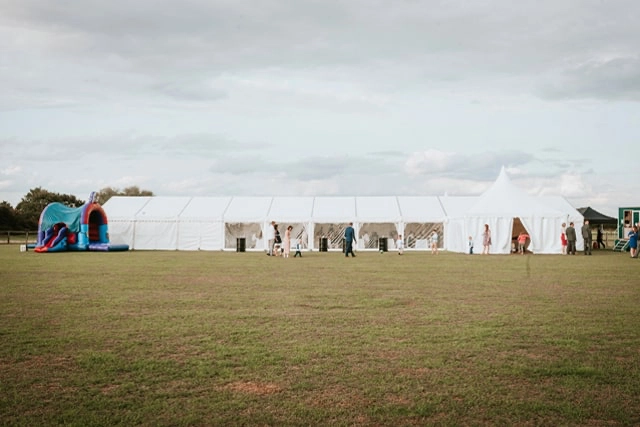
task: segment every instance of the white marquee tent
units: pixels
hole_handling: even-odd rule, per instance
[[[565,199],[560,197],[537,197],[528,195],[514,185],[503,168],[494,184],[465,211],[449,216],[447,226],[447,249],[457,252],[466,252],[469,235],[473,238],[477,252],[481,252],[484,224],[488,224],[491,231],[492,244],[489,253],[500,254],[508,254],[512,252],[514,241],[520,231],[526,231],[530,238],[529,250],[535,253],[561,253],[560,235],[563,223],[574,221],[577,229],[582,226],[582,216],[576,209],[571,207]]]
[[[503,168],[494,184],[480,197],[430,196],[344,197],[112,197],[103,206],[109,220],[110,240],[117,244],[128,244],[132,250],[237,250],[241,239],[246,250],[264,251],[267,245],[263,236],[270,222],[274,220],[278,222],[282,236],[287,226],[292,225],[292,246],[299,239],[305,249],[318,250],[322,240],[326,239],[328,250],[341,250],[345,227],[352,221],[358,237],[357,248],[361,250],[378,250],[381,242],[393,251],[398,234],[402,234],[407,249],[427,249],[427,240],[433,231],[439,232],[441,248],[455,252],[467,252],[468,237],[473,236],[477,253],[481,250],[483,225],[488,223],[492,231],[492,253],[505,254],[511,251],[512,239],[519,230],[526,230],[531,237],[529,249],[535,253],[561,253],[560,239],[561,223],[573,221],[578,231],[582,223],[582,215],[562,197],[539,197],[529,196],[513,185]]]

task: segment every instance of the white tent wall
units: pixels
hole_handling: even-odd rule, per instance
[[[135,249],[144,250],[178,250],[178,218],[191,200],[191,197],[153,197],[149,201],[136,215],[136,221],[134,235]]]
[[[492,243],[490,249],[490,254],[507,254],[511,253],[512,234],[513,224],[513,217],[508,216],[502,217],[469,217],[465,218],[465,233],[459,237],[460,244],[458,252],[465,252],[468,248],[468,236],[473,236],[474,244],[474,253],[481,253],[483,248],[483,240],[484,224],[488,224],[491,231],[491,239]]]
[[[474,241],[474,251],[477,252],[479,246],[481,249],[481,241],[478,240],[478,236],[476,231],[470,232],[467,228],[465,220],[465,213],[478,201],[478,197],[468,196],[452,197],[454,196],[444,196],[438,198],[443,208],[445,220],[444,220],[442,237],[444,249],[454,252],[466,253],[468,249],[469,236],[472,236]]]
[[[223,215],[231,200],[231,197],[193,197],[181,213],[178,220],[178,250],[219,250],[223,249],[224,243],[224,228]]]
[[[534,253],[545,254],[559,254],[562,250],[560,236],[561,225],[563,221],[562,217],[553,218],[533,217],[522,217],[521,220],[524,226],[527,230],[531,240],[530,245],[528,249]]]
[[[136,216],[153,197],[135,197],[113,196],[102,206],[107,216],[109,231],[109,239],[112,244],[127,244],[132,250],[136,249],[135,238]]]
[[[572,222],[574,222],[574,226],[576,230],[577,236],[576,249],[582,251],[584,248],[584,243],[581,234],[581,228],[584,223],[584,216],[576,209],[562,196],[539,196],[540,201],[546,205],[563,212],[564,216],[561,222],[557,227],[555,231],[555,239],[558,244],[558,252],[553,253],[561,253],[560,235],[562,228],[562,223],[564,223],[568,226]]]
[[[178,236],[177,249],[194,251],[199,250],[211,251],[216,250],[222,250],[224,242],[224,223],[221,221],[196,221],[180,219],[178,223]]]

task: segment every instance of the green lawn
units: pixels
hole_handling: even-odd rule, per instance
[[[40,254],[19,252],[17,245],[2,245],[0,249],[0,424],[5,425],[146,425],[153,426],[216,425],[246,426],[351,425],[391,426],[408,425],[640,425],[640,261],[612,251],[594,251],[593,256],[490,256],[441,253],[361,253],[347,260],[339,253],[305,253],[303,258],[279,259],[256,253],[180,252],[73,253]]]

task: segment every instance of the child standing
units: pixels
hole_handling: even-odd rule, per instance
[[[521,232],[517,239],[518,241],[518,249],[519,253],[524,255],[525,253],[525,248],[527,240],[530,236],[524,232]]]
[[[438,254],[438,240],[439,240],[437,231],[435,229],[432,234],[430,239],[431,243],[431,250],[432,254]]]
[[[468,254],[473,254],[473,250],[474,246],[473,238],[474,237],[470,236],[468,238]]]
[[[302,257],[301,248],[302,246],[301,239],[298,239],[296,243],[296,251],[294,255],[294,257],[300,256],[301,257]]]
[[[398,240],[397,238],[396,246],[398,250],[398,254],[401,255],[403,254],[404,247],[404,243],[402,237],[402,235],[398,235]]]

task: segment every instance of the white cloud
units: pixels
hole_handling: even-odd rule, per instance
[[[122,188],[134,185],[165,195],[250,194],[481,194],[505,166],[517,184],[531,194],[559,193],[577,202],[610,206],[627,201],[619,182],[630,182],[640,154],[638,118],[640,113],[640,61],[638,53],[640,3],[634,1],[546,0],[533,3],[492,0],[480,2],[393,2],[382,0],[329,0],[321,2],[194,0],[185,3],[173,0],[122,2],[23,0],[2,0],[0,19],[0,170],[4,178],[0,198],[41,186],[56,192],[77,192],[78,198],[106,186]]]
[[[427,151],[413,153],[410,155],[405,164],[405,170],[410,175],[418,175],[427,173],[434,174],[445,171],[450,168],[456,157],[456,153],[450,152],[444,152],[437,150],[425,150]]]

